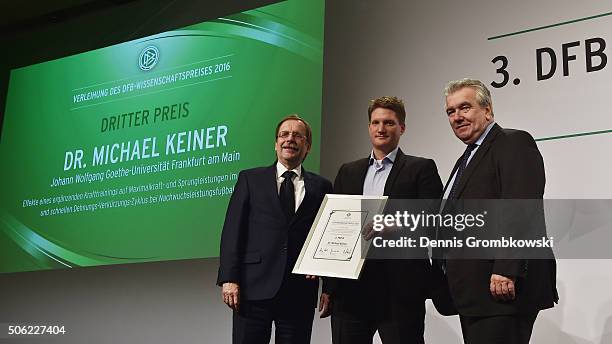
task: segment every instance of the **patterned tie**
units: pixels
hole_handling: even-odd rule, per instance
[[[479,145],[472,143],[467,146],[462,157],[461,163],[458,169],[450,192],[447,199],[455,199],[455,194],[463,173],[466,167],[469,158],[472,151]]]
[[[296,173],[292,171],[286,171],[281,175],[284,179],[281,185],[279,195],[282,207],[288,219],[290,219],[294,216],[295,212],[295,194],[294,185],[292,180]]]

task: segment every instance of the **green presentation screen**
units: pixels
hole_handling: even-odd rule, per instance
[[[296,112],[313,125],[314,145],[304,167],[315,172],[319,170],[319,154],[324,0],[290,0],[132,41],[11,71],[4,122],[0,142],[0,272],[11,272],[218,256],[220,234],[228,202],[240,169],[270,165],[274,162],[274,129],[280,118]]]

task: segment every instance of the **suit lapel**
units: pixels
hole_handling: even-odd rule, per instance
[[[308,207],[310,203],[313,198],[315,186],[314,181],[309,174],[308,175],[303,167],[301,172],[304,180],[305,194],[304,198],[300,204],[297,210],[295,216],[291,220],[291,222],[295,221],[299,217],[301,216],[303,212],[307,211]]]
[[[358,184],[358,190],[356,190],[355,194],[359,195],[363,195],[363,189],[366,176],[368,171],[369,165],[369,155],[368,158],[360,160],[357,166],[357,170],[360,174],[356,176],[360,179],[357,180]]]
[[[471,176],[476,169],[478,165],[491,147],[493,142],[497,135],[501,132],[501,128],[498,124],[494,124],[481,145],[476,152],[468,164],[468,165],[464,171],[457,187],[456,198],[460,197],[465,187]]]
[[[385,184],[384,191],[384,195],[390,196],[390,194],[393,189],[394,184],[402,169],[406,161],[406,157],[399,148],[395,160],[392,165],[392,168],[388,177]],[[365,180],[365,175],[364,178]]]
[[[456,172],[462,160],[462,155],[456,162],[446,183],[443,190],[442,195],[445,195],[447,189],[450,185],[451,180],[453,176]]]

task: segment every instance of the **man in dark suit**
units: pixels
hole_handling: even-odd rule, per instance
[[[443,195],[447,205],[468,199],[510,199],[541,200],[544,192],[545,178],[543,161],[535,141],[529,133],[520,130],[504,129],[495,123],[490,92],[481,81],[469,79],[449,82],[445,90],[447,115],[453,132],[467,147],[453,169]],[[539,310],[552,307],[558,299],[555,284],[556,267],[554,259],[527,259],[521,256],[514,259],[503,259],[446,259],[440,266],[445,271],[452,305],[459,312],[464,341],[468,344],[491,343],[528,344],[535,320]],[[508,222],[499,224],[498,234],[507,235],[525,229],[515,225],[509,227]],[[538,211],[532,210],[534,214],[528,224],[541,219],[537,226],[545,231],[543,219]]]
[[[312,143],[312,130],[306,121],[294,114],[281,120],[277,126],[275,146],[277,161],[271,166],[245,170],[240,173],[228,207],[221,239],[220,254],[220,264],[217,282],[222,288],[223,300],[233,311],[232,343],[269,343],[271,335],[271,326],[274,321],[276,343],[309,343],[318,290],[318,277],[294,275],[291,272],[325,194],[332,192],[331,182],[317,175],[305,171],[301,165],[310,150]]]
[[[430,264],[425,252],[423,259],[401,260],[367,260],[358,280],[336,279],[324,279],[324,284],[320,307],[323,317],[331,312],[332,340],[334,344],[351,344],[372,343],[373,336],[377,330],[383,343],[423,343],[425,300],[428,295]],[[398,146],[400,138],[405,130],[405,109],[402,101],[395,97],[381,97],[371,102],[368,111],[368,126],[372,149],[369,157],[342,165],[335,180],[333,193],[340,194],[367,195],[385,195],[397,199],[435,199],[441,196],[442,184],[433,160],[403,154]]]

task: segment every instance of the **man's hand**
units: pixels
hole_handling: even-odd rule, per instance
[[[490,291],[495,300],[502,301],[509,301],[514,300],[516,296],[515,283],[515,278],[509,278],[501,275],[493,274],[492,273],[490,281]]]
[[[386,225],[380,230],[375,230],[373,226],[373,221],[371,221],[364,225],[362,229],[362,235],[366,241],[367,241],[378,235],[378,236],[395,231],[399,230],[400,228],[396,226],[386,226]]]
[[[320,318],[324,318],[328,317],[331,313],[331,297],[330,295],[326,293],[322,293],[320,297],[319,306],[319,314]]]
[[[373,222],[371,221],[364,225],[364,226],[362,229],[362,235],[366,241],[372,239],[377,232],[373,228]]]
[[[240,289],[238,283],[227,282],[222,284],[222,295],[223,301],[227,306],[231,308],[235,311],[238,311],[239,307],[240,299]]]
[[[304,277],[308,280],[316,280],[320,277],[316,275],[307,275]]]

